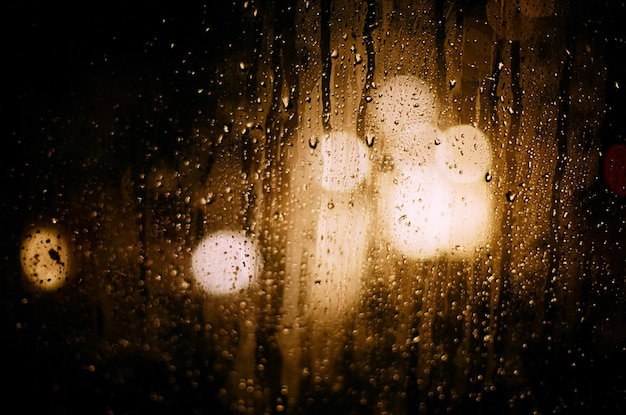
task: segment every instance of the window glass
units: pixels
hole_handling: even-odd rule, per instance
[[[3,93],[4,183],[1,200],[2,314],[7,399],[25,412],[140,414],[148,413],[255,414],[613,413],[624,409],[626,334],[624,221],[626,217],[625,69],[624,4],[608,1],[501,0],[457,1],[240,0],[188,4],[163,0],[66,5],[34,2],[4,6],[5,72]]]

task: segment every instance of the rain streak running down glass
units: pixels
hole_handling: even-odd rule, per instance
[[[437,414],[620,413],[626,409],[626,192],[626,70],[621,61],[626,52],[626,4],[607,0],[398,0],[240,0],[186,4],[165,0],[67,6],[37,2],[4,6],[5,84],[2,101],[4,150],[2,204],[2,312],[6,403],[24,413],[79,414]]]

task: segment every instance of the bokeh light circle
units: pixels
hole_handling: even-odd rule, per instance
[[[25,234],[22,240],[20,252],[20,261],[24,278],[30,287],[38,291],[51,291],[60,288],[67,280],[71,271],[69,243],[61,230],[54,227],[42,226],[33,228]]]
[[[243,232],[233,231],[218,231],[207,236],[195,248],[192,255],[192,272],[199,287],[206,292],[214,294],[230,294],[239,292],[250,286],[256,279],[260,273],[262,261],[260,253],[254,241]]]
[[[454,182],[467,183],[476,182],[483,179],[491,164],[491,150],[489,141],[484,133],[472,125],[465,124],[453,126],[443,131],[441,137],[441,141],[437,148],[436,154],[437,162],[441,172],[450,180]]]

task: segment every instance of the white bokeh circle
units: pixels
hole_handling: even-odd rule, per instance
[[[233,294],[245,289],[253,283],[260,273],[262,266],[262,260],[261,255],[254,241],[243,232],[235,231],[219,231],[209,235],[200,242],[193,251],[192,260],[192,271],[196,281],[200,288],[209,293],[216,294]]]

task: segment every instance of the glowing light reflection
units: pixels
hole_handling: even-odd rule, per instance
[[[389,132],[399,132],[404,125],[412,125],[436,122],[437,108],[436,99],[432,89],[425,82],[414,76],[408,75],[399,75],[388,80],[376,90],[377,98],[371,115],[375,124]]]
[[[415,168],[397,172],[400,174],[387,174],[381,179],[380,186],[381,197],[379,207],[380,222],[383,236],[388,240],[393,247],[410,257],[417,258],[429,257],[437,255],[447,248],[450,231],[450,210],[453,200],[450,186],[444,181],[438,180],[437,176],[432,174],[430,170],[425,168]]]
[[[200,242],[193,252],[192,261],[192,271],[197,283],[202,290],[214,294],[233,294],[245,289],[253,283],[260,272],[262,263],[261,256],[253,240],[242,232],[230,231],[219,231],[208,236]]]
[[[51,227],[43,227],[35,228],[24,236],[21,246],[21,253],[20,258],[23,276],[28,284],[36,290],[43,291],[51,291],[59,288],[67,281],[71,268],[68,242],[61,230]]]
[[[478,129],[470,125],[459,125],[448,128],[443,132],[441,142],[436,148],[436,159],[441,172],[446,175],[448,179],[455,182],[468,183],[480,181],[488,170],[491,163],[491,151],[489,142],[486,136]]]
[[[484,179],[491,166],[492,159],[490,142],[483,132],[471,125],[452,126],[442,131],[435,127],[436,107],[432,90],[414,76],[398,76],[390,80],[382,87],[374,113],[375,123],[384,133],[384,151],[392,161],[391,166],[378,176],[378,221],[382,235],[394,249],[411,258],[422,259],[450,254],[459,259],[472,255],[478,247],[489,242],[490,234],[489,214],[491,207],[487,184]]]
[[[367,149],[363,144],[355,135],[340,131],[325,135],[322,142],[323,165],[322,180],[322,187],[327,190],[336,191],[348,191],[354,189],[366,176],[369,172],[370,166]]]
[[[316,269],[309,282],[309,296],[311,301],[312,313],[314,317],[336,316],[347,310],[357,299],[360,291],[361,277],[364,271],[367,255],[368,227],[369,217],[365,203],[360,198],[352,199],[345,198],[344,200],[335,199],[321,206],[317,230],[316,259]]]
[[[441,132],[435,127],[429,124],[406,125],[402,131],[390,136],[387,136],[385,148],[388,153],[392,157],[393,165],[401,170],[407,170],[418,169],[424,166],[432,166],[436,159],[436,154],[435,149],[441,138]]]

